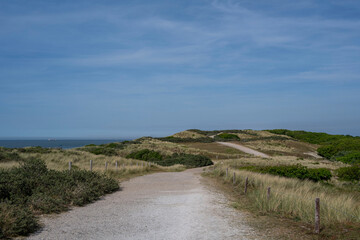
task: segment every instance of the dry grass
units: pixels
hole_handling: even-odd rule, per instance
[[[34,157],[45,161],[49,169],[60,170],[67,170],[69,167],[69,162],[72,162],[72,168],[84,169],[89,170],[90,168],[90,160],[92,160],[92,171],[103,172],[119,179],[127,178],[132,176],[136,176],[158,171],[181,171],[185,169],[185,167],[181,165],[176,165],[168,167],[165,167],[154,164],[148,167],[148,163],[140,160],[127,159],[120,156],[112,156],[96,155],[86,152],[74,150],[58,150],[54,149],[49,153],[20,153],[20,156],[24,158]],[[0,164],[0,168],[9,168],[20,164],[17,162],[7,162]],[[107,168],[105,172],[105,165],[107,162]],[[118,167],[116,169],[116,162],[118,163]]]
[[[180,144],[187,147],[185,148],[191,148],[204,150],[213,153],[230,154],[234,155],[235,154],[238,156],[236,157],[245,156],[244,152],[240,151],[236,149],[219,144],[215,142],[209,143],[195,143],[189,142],[191,143],[182,143]]]
[[[343,191],[327,186],[321,183],[317,183],[268,175],[233,169],[228,163],[223,164],[217,164],[214,171],[210,174],[223,178],[227,182],[232,184],[233,180],[232,178],[234,171],[236,175],[235,185],[239,192],[243,191],[243,187],[245,183],[245,178],[249,177],[249,190],[247,196],[251,201],[254,207],[260,211],[265,213],[270,212],[275,212],[280,215],[297,219],[307,223],[313,223],[314,219],[314,202],[315,198],[319,197],[321,201],[321,217],[322,225],[327,227],[342,223],[360,223],[360,193]],[[271,196],[269,201],[267,198],[266,192],[268,187],[271,187]],[[229,174],[226,178],[225,173],[229,166]]]
[[[183,131],[172,135],[173,137],[182,138],[192,138],[196,139],[197,138],[201,138],[206,137],[206,135],[200,134],[196,132],[189,131],[185,130],[187,131]]]
[[[221,153],[215,149],[219,149],[218,144],[214,143],[206,143],[202,146],[209,146],[207,147],[202,147],[202,150],[194,145],[192,146],[185,143],[178,144],[159,140],[155,139],[146,139],[142,140],[141,144],[136,144],[130,145],[126,148],[119,151],[120,156],[125,156],[132,152],[137,151],[143,149],[147,149],[161,152],[164,155],[170,155],[174,153],[200,154],[209,157],[213,159],[226,159],[235,158],[243,156],[249,156],[249,155],[231,148],[224,147],[224,148],[220,147],[223,151],[225,150],[231,153]],[[236,151],[236,157],[234,155]]]
[[[311,158],[300,158],[292,156],[278,156],[269,158],[250,157],[226,160],[222,161],[234,168],[238,167],[247,166],[258,166],[281,165],[289,165],[300,164],[307,167],[312,168],[326,168],[330,170],[334,170],[340,167],[344,167],[348,165],[341,162],[334,162],[327,160],[323,159],[319,160],[315,160]]]

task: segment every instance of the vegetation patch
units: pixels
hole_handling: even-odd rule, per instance
[[[354,165],[349,167],[345,167],[337,169],[337,176],[338,176],[340,180],[347,181],[360,181],[360,164],[356,165]]]
[[[225,140],[230,141],[235,141],[233,140],[239,141],[240,139],[237,135],[230,133],[222,133],[220,134],[215,136],[215,140],[219,140],[221,141]]]
[[[291,178],[296,178],[302,180],[306,180],[304,179],[310,180],[315,182],[322,181],[327,181],[331,179],[332,175],[330,171],[330,170],[323,168],[314,169],[310,169],[305,166],[300,165],[302,164],[298,164],[296,165],[291,165],[269,166],[253,166],[241,167],[240,169],[248,170],[250,171],[268,174],[274,175]]]
[[[188,138],[184,138],[169,136],[170,137],[159,138],[155,138],[162,141],[164,141],[176,143],[210,143],[216,141],[212,138],[208,137]]]
[[[0,163],[2,162],[19,161],[22,159],[19,155],[19,154],[13,151],[12,149],[0,147]]]
[[[29,159],[21,163],[21,166],[5,170],[0,170],[0,238],[7,238],[19,235],[26,235],[36,230],[39,226],[36,219],[37,214],[60,212],[65,210],[72,205],[80,206],[94,201],[103,195],[115,191],[119,188],[117,181],[100,174],[93,172],[82,170],[62,171],[48,170],[44,161],[33,159]]]
[[[145,149],[131,153],[125,157],[127,158],[131,158],[140,160],[153,162],[159,165],[164,166],[170,166],[174,165],[179,164],[183,165],[189,168],[197,167],[201,167],[205,166],[212,165],[213,163],[210,158],[207,157],[202,155],[199,155],[180,153],[181,154],[175,153],[169,156],[164,156],[159,152],[153,151],[148,149]]]
[[[96,155],[116,156],[119,155],[118,150],[122,150],[123,149],[127,146],[133,144],[138,144],[141,142],[139,141],[135,140],[133,141],[129,141],[117,142],[105,144],[98,145],[92,144],[90,144],[80,148],[77,150],[89,152]]]
[[[45,148],[38,146],[34,147],[29,147],[21,148],[17,148],[17,152],[18,151],[22,153],[48,153],[52,152],[52,149],[50,148]]]
[[[328,159],[333,159],[341,161],[345,161],[349,163],[355,163],[359,161],[359,154],[356,152],[360,152],[360,137],[355,137],[348,135],[334,135],[323,133],[312,132],[302,131],[294,131],[283,129],[276,129],[272,130],[266,130],[272,133],[286,135],[294,138],[298,140],[314,144],[322,145],[317,150],[319,155],[324,157]],[[347,154],[341,156],[345,158],[338,159],[333,157],[342,152]]]

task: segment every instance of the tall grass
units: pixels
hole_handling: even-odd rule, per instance
[[[240,170],[231,169],[229,174],[226,178],[226,168],[229,166],[225,164],[222,165],[218,164],[212,173],[215,176],[223,178],[225,182],[232,183],[233,171],[236,175],[235,186],[238,191],[242,193],[245,182],[245,177],[249,178],[249,189],[246,196],[251,204],[257,209],[262,212],[273,212],[285,216],[295,218],[307,223],[314,223],[314,204],[315,198],[319,197],[321,201],[321,222],[323,226],[332,226],[340,223],[360,223],[360,199],[359,194],[345,191],[340,192],[332,187],[328,187],[321,183],[316,183],[309,181],[304,181],[269,175]],[[271,196],[269,200],[267,198],[267,188],[271,186]]]

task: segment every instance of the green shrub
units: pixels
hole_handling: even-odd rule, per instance
[[[127,158],[131,158],[140,160],[153,162],[159,165],[164,166],[171,166],[177,164],[181,164],[186,166],[187,167],[200,167],[205,166],[212,165],[213,163],[210,158],[206,157],[207,156],[189,154],[179,153],[181,154],[175,153],[170,156],[165,156],[161,155],[161,153],[147,149],[143,149],[129,154],[125,157]]]
[[[25,206],[15,205],[7,201],[0,201],[0,239],[5,239],[12,236],[25,235],[29,233],[34,232],[39,226],[36,218],[32,212]]]
[[[303,180],[307,179],[315,182],[322,181],[327,181],[331,179],[332,175],[330,171],[330,170],[322,168],[314,169],[310,169],[305,166],[300,165],[302,164],[298,164],[296,165],[290,165],[268,166],[255,166],[243,167],[240,169],[244,169],[256,172],[274,175],[291,178],[297,178],[301,180]]]
[[[37,147],[31,147],[19,148],[15,149],[20,152],[27,153],[48,153],[52,152],[52,149],[48,148],[43,148],[39,146],[35,146]]]
[[[18,235],[24,235],[35,230],[38,225],[33,218],[33,214],[56,213],[66,210],[68,206],[75,205],[80,206],[93,201],[97,199],[104,194],[112,192],[119,188],[117,181],[93,172],[82,170],[62,171],[48,170],[44,161],[33,159],[28,159],[18,167],[6,170],[0,170],[0,199],[1,207],[9,213],[10,219],[2,221],[1,218],[2,210],[0,214],[0,232],[5,237],[10,237]],[[8,220],[13,222],[10,228],[8,224]]]
[[[7,162],[14,161],[18,161],[22,160],[18,153],[14,152],[12,152],[0,151],[0,162]]]
[[[360,162],[360,151],[341,151],[334,155],[331,159],[332,160],[338,161],[349,164],[359,164]]]
[[[162,141],[164,141],[176,143],[196,142],[205,143],[210,143],[215,141],[214,139],[209,137],[191,138],[181,138],[170,136],[169,137],[159,138],[155,138]]]
[[[240,139],[237,135],[229,133],[222,133],[220,134],[215,136],[215,140],[228,140],[230,141],[235,140],[239,141]]]
[[[131,158],[146,161],[150,161],[161,160],[163,159],[163,155],[162,157],[161,153],[147,149],[145,149],[131,153],[126,156],[126,158]]]
[[[276,129],[272,130],[266,130],[275,134],[280,134],[289,136],[301,141],[308,142],[314,144],[318,144],[322,145],[317,150],[319,155],[324,157],[330,159],[337,154],[343,151],[360,151],[360,137],[355,137],[348,135],[334,135],[323,133],[310,132],[302,131],[294,131],[283,129]],[[349,159],[345,159],[346,162]]]
[[[118,152],[114,149],[112,148],[108,148],[100,146],[92,147],[94,146],[89,146],[87,147],[81,148],[80,150],[92,153],[92,154],[99,155],[114,156],[118,155]]]
[[[202,155],[197,155],[181,153],[180,154],[176,153],[174,153],[174,154],[165,158],[164,160],[157,162],[160,165],[165,166],[169,166],[177,164],[181,164],[185,166],[190,168],[197,167],[201,167],[206,166],[213,165],[213,163],[210,158],[207,157]]]
[[[347,181],[359,181],[360,179],[360,164],[359,164],[348,167],[345,167],[337,169],[337,175],[340,180]]]

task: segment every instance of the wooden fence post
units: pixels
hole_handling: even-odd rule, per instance
[[[105,171],[107,171],[108,162],[106,160],[105,165]]]
[[[94,161],[90,160],[90,171],[92,171],[93,162]]]
[[[267,192],[267,200],[269,200],[270,199],[271,187],[268,187]]]
[[[226,168],[226,177],[228,177],[228,168]]]
[[[248,177],[246,177],[245,184],[244,193],[246,196],[248,184]]]
[[[233,185],[235,185],[236,179],[236,175],[234,171],[233,176]]]
[[[118,170],[118,161],[116,161],[115,164],[116,170]]]
[[[72,166],[72,162],[70,160],[69,162],[69,171],[71,171]]]
[[[320,232],[320,198],[316,198],[315,201],[315,233],[319,234]]]

